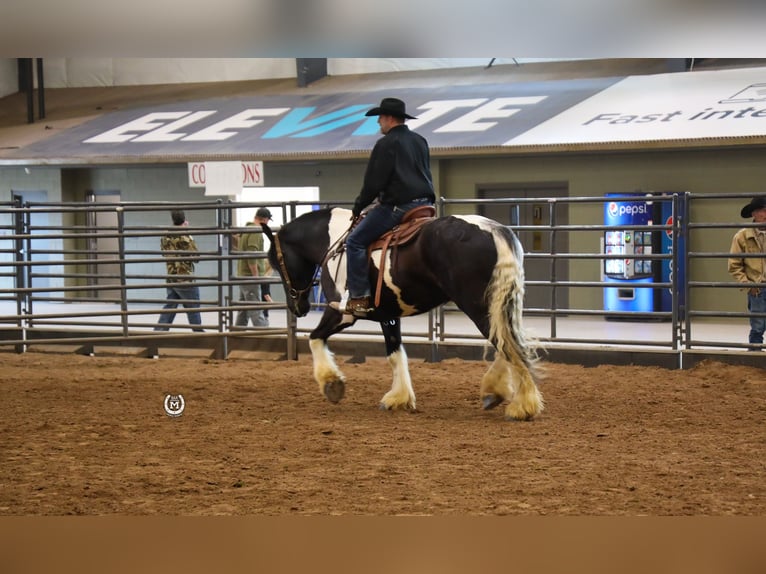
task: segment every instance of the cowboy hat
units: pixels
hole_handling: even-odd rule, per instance
[[[752,198],[750,203],[742,208],[741,213],[741,217],[746,218],[751,218],[754,210],[762,208],[766,208],[766,196],[757,196]]]
[[[365,116],[372,116],[387,115],[409,119],[418,119],[406,113],[405,104],[403,101],[396,98],[383,98],[381,101],[380,106],[373,108],[366,112]]]

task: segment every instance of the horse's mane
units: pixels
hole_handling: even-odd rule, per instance
[[[315,229],[318,221],[319,223],[322,219],[330,221],[329,219],[332,208],[324,207],[319,209],[313,210],[302,214],[288,222],[281,227],[280,232],[286,235],[289,234],[291,239],[295,240],[306,232]]]
[[[300,247],[309,258],[316,261],[321,261],[327,249],[329,240],[328,231],[333,208],[326,207],[304,213],[282,226],[278,233],[281,241]]]

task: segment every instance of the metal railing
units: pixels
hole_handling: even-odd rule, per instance
[[[274,285],[274,303],[255,303],[255,308],[271,311],[273,327],[236,329],[234,315],[254,307],[239,300],[238,287],[246,280],[237,276],[236,265],[246,254],[232,249],[232,236],[251,229],[233,226],[235,210],[263,205],[219,201],[211,202],[153,202],[37,204],[0,203],[0,346],[12,346],[19,353],[34,345],[79,345],[88,352],[98,345],[142,346],[149,355],[164,347],[211,349],[215,357],[226,358],[233,349],[258,348],[268,338],[270,348],[283,348],[287,358],[297,358],[298,347],[319,317],[297,320],[287,311],[277,275],[256,280]],[[532,236],[548,249],[526,249],[527,295],[525,317],[547,349],[616,350],[636,349],[675,354],[681,367],[684,353],[695,351],[724,352],[746,350],[747,310],[737,310],[731,300],[744,302],[744,295],[710,296],[710,290],[732,293],[741,288],[725,271],[732,233],[751,224],[737,221],[715,205],[750,196],[729,194],[707,195],[679,193],[652,196],[652,201],[667,204],[671,218],[651,225],[627,225],[621,229],[634,233],[663,233],[675,239],[669,252],[631,253],[630,259],[678,269],[667,280],[614,282],[604,274],[604,262],[621,256],[606,254],[602,238],[613,228],[603,224],[604,205],[611,201],[636,201],[636,196],[470,200],[441,198],[436,206],[440,215],[481,212],[486,205],[507,207],[511,215],[532,204],[546,206],[543,223],[528,224],[517,217],[512,229],[521,236]],[[184,209],[192,224],[184,230],[194,235],[199,248],[195,277],[200,290],[204,333],[193,332],[183,316],[190,311],[179,306],[177,318],[168,332],[154,331],[165,297],[166,265],[159,246],[162,235],[173,232],[169,215],[170,209]],[[428,359],[439,360],[446,345],[485,346],[484,338],[451,303],[418,318],[403,321],[403,338],[426,346]],[[646,311],[605,310],[603,293],[612,288],[669,293],[669,304]],[[312,204],[297,202],[271,204],[267,207],[280,210],[281,221],[293,220],[299,208]],[[341,336],[356,339],[380,334],[362,321]],[[320,312],[324,304],[317,287],[313,306]],[[95,214],[109,217],[109,223],[94,226]],[[534,302],[531,293],[545,293]],[[726,221],[715,221],[724,212]]]

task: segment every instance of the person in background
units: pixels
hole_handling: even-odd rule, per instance
[[[193,237],[187,233],[169,233],[161,238],[161,251],[166,260],[167,279],[167,302],[164,306],[159,318],[155,331],[167,331],[174,320],[177,312],[171,310],[177,308],[180,302],[185,309],[200,309],[200,294],[199,287],[194,282],[195,256],[188,253],[196,253],[198,249]],[[171,216],[174,225],[178,231],[189,225],[184,212],[180,210],[173,210]],[[193,330],[197,332],[205,332],[201,327],[201,315],[199,311],[189,311],[187,315],[189,324],[194,326]]]
[[[238,241],[237,247],[239,251],[263,252],[263,234],[260,230],[262,224],[267,224],[272,218],[270,211],[266,208],[262,207],[256,211],[253,222],[249,222],[246,226],[257,226],[259,231],[247,232],[242,234]],[[251,258],[247,259],[240,259],[238,265],[238,276],[246,278],[266,276],[268,264],[266,258]],[[236,327],[246,327],[249,320],[254,327],[269,327],[269,322],[263,309],[240,310],[237,314],[235,322]],[[256,282],[245,282],[240,285],[240,301],[253,302],[260,302],[262,298],[262,285]]]
[[[741,229],[734,235],[730,250],[733,256],[728,259],[728,271],[738,283],[762,283],[766,282],[764,259],[766,255],[766,196],[759,196],[753,198],[741,211],[741,217],[750,218],[758,227],[749,227]],[[747,310],[752,313],[766,313],[766,287],[750,287],[742,288],[747,290]],[[753,351],[761,350],[766,323],[766,317],[750,316],[750,330],[748,342],[752,345],[748,350]]]
[[[367,111],[365,116],[378,116],[378,123],[383,137],[376,142],[368,161],[362,188],[355,201],[353,208],[353,219],[357,221],[346,240],[347,256],[347,278],[348,300],[343,310],[359,317],[366,317],[371,310],[367,247],[376,239],[400,223],[405,213],[415,207],[434,204],[435,198],[430,167],[430,148],[425,138],[410,130],[404,120],[417,118],[406,113],[405,102],[395,98],[384,98],[380,105]],[[364,218],[359,219],[362,211],[375,201],[376,205],[368,210]]]

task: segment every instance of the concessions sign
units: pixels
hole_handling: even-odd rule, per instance
[[[189,187],[202,188],[206,187],[208,180],[208,172],[217,169],[221,163],[232,164],[233,169],[241,174],[241,187],[261,187],[264,185],[263,174],[263,162],[259,161],[243,161],[239,162],[188,162],[188,183]]]

